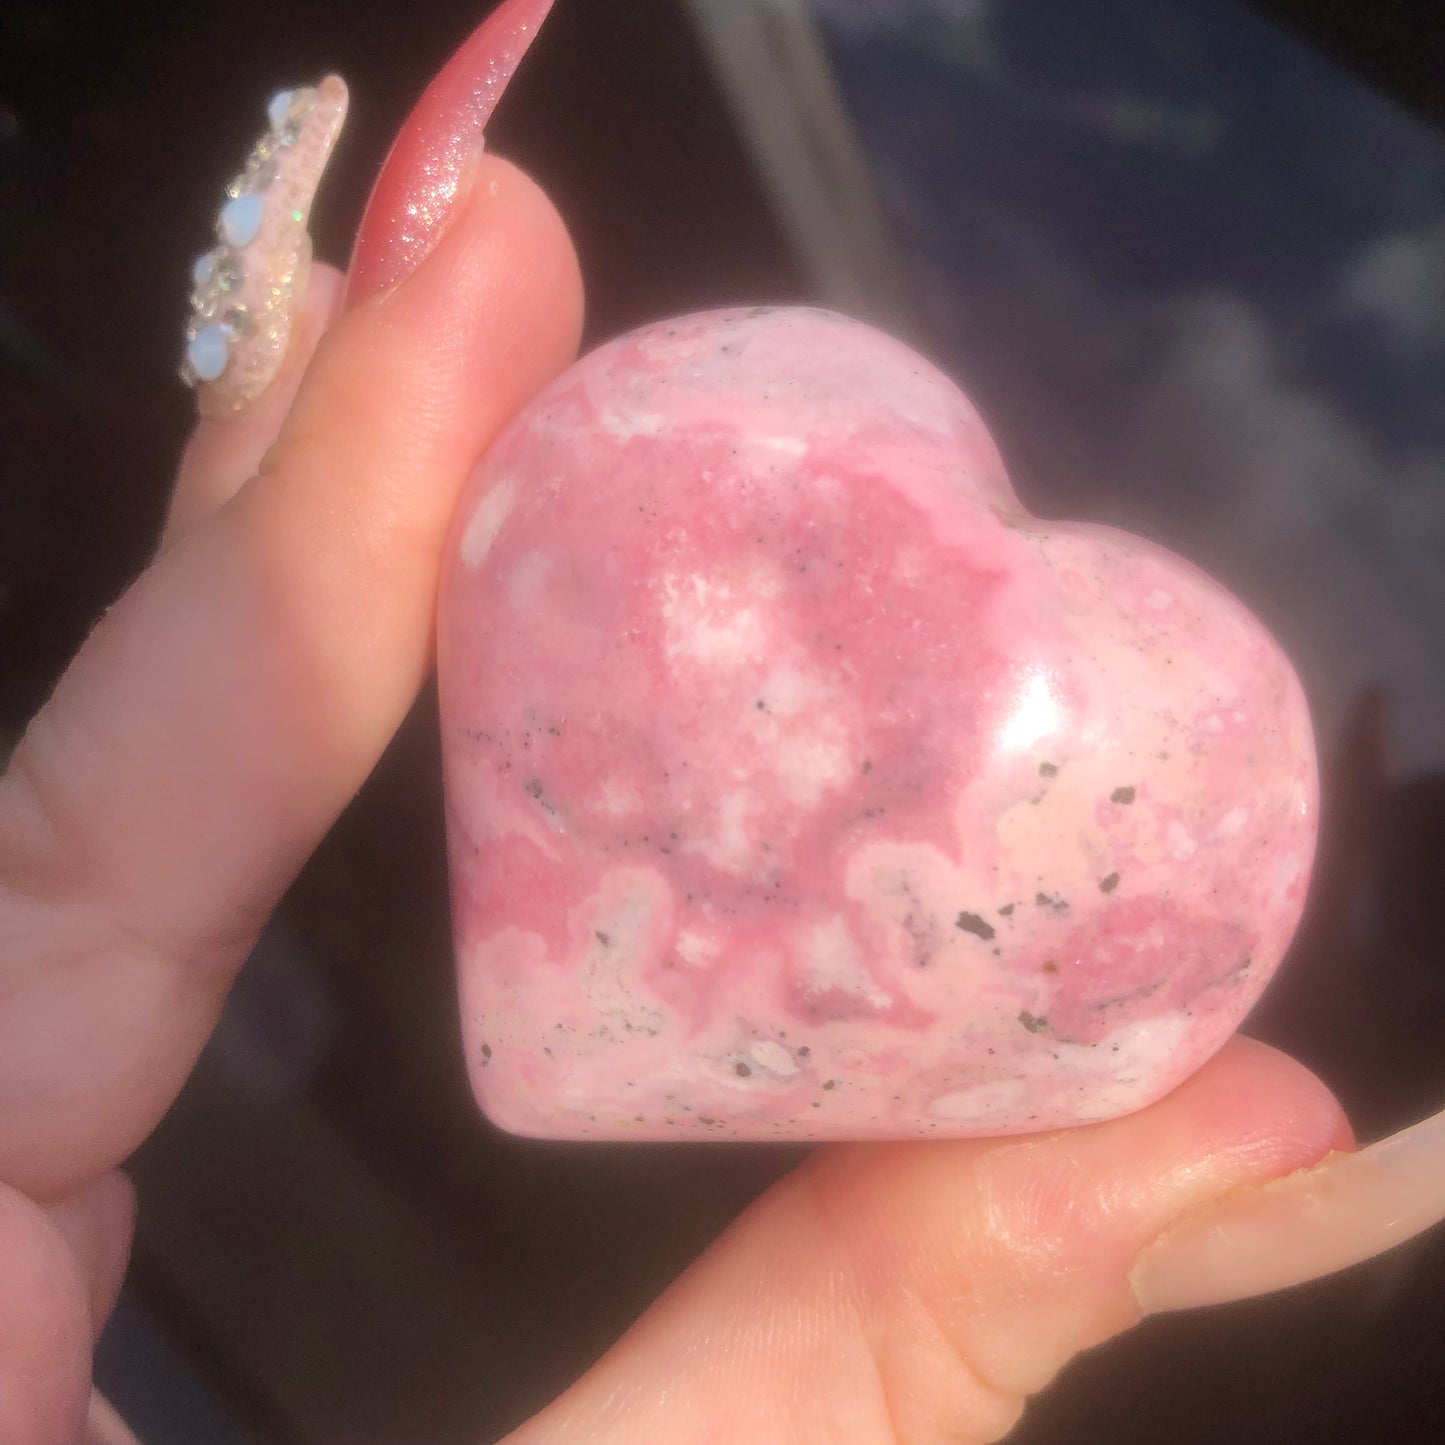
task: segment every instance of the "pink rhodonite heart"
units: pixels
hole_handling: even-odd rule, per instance
[[[449,833],[463,1018],[476,1092],[489,1117],[514,1132],[558,1138],[850,1138],[1018,1133],[1108,1118],[1152,1102],[1197,1069],[1233,1032],[1277,965],[1303,909],[1316,829],[1316,778],[1308,710],[1290,665],[1257,620],[1191,565],[1143,540],[1098,526],[1036,521],[1019,506],[979,415],[950,381],[898,342],[822,311],[754,309],[696,315],[627,335],[581,360],[517,419],[484,459],[461,505],[446,566],[439,635]]]

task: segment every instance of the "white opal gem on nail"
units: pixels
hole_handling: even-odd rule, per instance
[[[217,323],[203,328],[188,342],[186,353],[186,358],[195,375],[202,381],[213,381],[221,375],[227,365],[230,347],[225,328]]]
[[[296,306],[309,258],[307,227],[312,202],[347,110],[347,90],[338,76],[328,76],[315,86],[279,91],[266,103],[267,130],[251,148],[240,172],[230,182],[215,226],[220,243],[193,265],[187,353],[181,369],[182,380],[199,388],[200,410],[211,417],[233,413],[261,394],[281,370],[289,345]]]
[[[260,232],[263,216],[263,201],[259,195],[245,194],[227,202],[220,212],[218,230],[221,237],[228,245],[239,248],[250,244]]]
[[[284,127],[288,119],[294,92],[288,88],[274,93],[267,105],[267,115],[272,131],[279,131]]]

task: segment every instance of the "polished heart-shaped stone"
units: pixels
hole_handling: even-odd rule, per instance
[[[1102,1120],[1149,1104],[1189,1075],[1233,1033],[1277,965],[1301,916],[1315,839],[1317,785],[1308,707],[1278,645],[1241,604],[1189,564],[1152,543],[1098,525],[1038,521],[1020,506],[980,417],[950,380],[894,339],[826,311],[758,308],[695,315],[625,335],[578,362],[516,419],[480,465],[461,503],[446,563],[439,616],[439,659],[454,916],[468,1059],[483,1110],[503,1128],[545,1137],[814,1139],[1004,1134]]]

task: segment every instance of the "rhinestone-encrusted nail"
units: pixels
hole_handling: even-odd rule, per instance
[[[276,178],[278,167],[275,150],[269,139],[264,139],[255,146],[248,157],[243,169],[226,187],[227,196],[237,200],[248,193],[265,191]]]
[[[306,254],[305,227],[314,193],[346,111],[345,83],[333,75],[316,86],[277,91],[265,105],[267,130],[250,150],[241,169],[226,186],[216,221],[217,244],[196,259],[191,268],[191,314],[185,329],[185,352],[179,374],[189,386],[204,384],[202,411],[232,411],[263,390],[282,363],[290,333],[293,288]]]

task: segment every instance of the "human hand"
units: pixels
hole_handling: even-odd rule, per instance
[[[547,201],[509,166],[485,160],[436,247],[406,281],[341,309],[342,278],[315,267],[286,373],[237,417],[203,423],[187,451],[158,559],[103,621],[18,749],[0,791],[0,930],[10,967],[0,1012],[0,1394],[0,1440],[69,1441],[83,1428],[89,1350],[122,1274],[132,1201],[117,1167],[160,1117],[205,1039],[235,969],[295,870],[369,770],[426,675],[437,564],[454,500],[478,452],[575,347],[582,301],[570,242]],[[1349,1141],[1341,1114],[1318,1083],[1279,1055],[1240,1041],[1154,1110],[1112,1124],[1032,1140],[826,1149],[757,1204],[581,1384],[513,1437],[519,1441],[707,1439],[867,1441],[993,1438],[1070,1355],[1131,1324],[1141,1311],[1128,1279],[1138,1252],[1182,1214],[1233,1188],[1284,1174]]]

